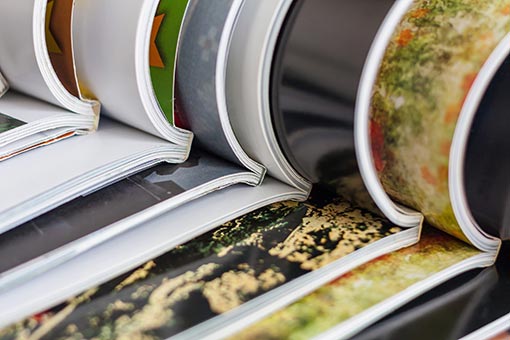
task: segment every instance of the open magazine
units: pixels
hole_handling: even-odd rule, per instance
[[[0,111],[1,115],[0,160],[4,160],[22,152],[78,134],[83,134],[96,129],[100,107],[98,102],[86,99],[79,88],[74,61],[71,32],[73,5],[72,1],[33,1],[5,1],[1,4],[0,13],[1,22],[0,31],[0,69],[3,76],[0,76]]]
[[[0,110],[6,120],[5,127],[9,129],[1,134],[6,157],[77,134],[89,133],[97,127],[99,116],[99,102],[82,98],[106,99],[101,108],[103,115],[98,132],[67,140],[21,154],[3,163],[1,168],[2,186],[10,195],[2,195],[0,217],[0,232],[4,232],[72,199],[162,162],[179,163],[188,157],[192,136],[190,132],[176,127],[173,123],[173,110],[156,97],[173,99],[172,85],[174,80],[176,47],[187,1],[173,1],[171,7],[174,18],[160,22],[158,28],[167,32],[173,39],[165,39],[166,44],[156,47],[151,35],[156,12],[163,15],[169,8],[156,2],[119,7],[123,11],[110,15],[108,6],[93,7],[81,2],[35,0],[23,2],[9,1],[2,3],[1,51],[0,68],[10,88],[0,100]],[[166,67],[151,71],[151,50],[160,47]],[[113,21],[118,31],[108,28]],[[37,164],[37,177],[32,173]],[[162,86],[168,91],[161,95]]]
[[[0,303],[14,307],[0,315],[4,327],[32,314],[39,313],[2,331],[4,335],[31,334],[47,338],[95,336],[104,331],[124,337],[147,336],[158,338],[290,337],[299,334],[309,337],[346,338],[428,290],[465,271],[493,264],[507,228],[498,224],[508,217],[506,204],[494,208],[495,214],[486,214],[485,201],[477,200],[479,187],[508,198],[508,181],[498,170],[490,178],[501,178],[497,185],[483,186],[489,172],[470,157],[476,141],[504,151],[505,138],[487,138],[501,133],[508,67],[510,4],[464,0],[438,4],[434,1],[377,1],[373,8],[357,1],[292,2],[225,1],[216,3],[194,0],[184,18],[182,42],[177,65],[177,104],[180,121],[196,133],[200,151],[248,169],[262,163],[268,174],[259,188],[237,186],[200,198],[137,227],[97,239],[92,232],[88,239],[96,248],[85,247],[78,256],[57,267],[37,265],[48,272],[0,293]],[[335,34],[350,49],[331,49],[330,44],[311,47],[324,32],[309,23],[318,17],[333,24],[339,19],[331,13],[344,15],[345,28]],[[302,72],[297,66],[310,61],[295,59],[296,51],[309,51],[311,60],[321,60],[321,46],[342,63],[315,62],[319,72]],[[214,82],[206,83],[191,73],[203,67],[218,50]],[[333,72],[346,81],[329,93],[318,75]],[[314,191],[306,204],[279,200],[306,198],[312,180],[336,192]],[[196,102],[217,99],[206,120],[221,127],[201,125],[200,113],[211,107]],[[229,32],[204,23],[223,12],[223,25],[232,24]],[[372,24],[357,30],[369,7],[372,11]],[[307,137],[336,130],[345,132],[335,139],[324,133],[322,140]],[[357,173],[358,168],[378,209],[371,202]],[[500,124],[477,122],[490,117],[500,117]],[[337,107],[343,107],[341,119],[331,119]],[[216,136],[223,131],[216,145],[204,136]],[[316,141],[333,148],[313,148]],[[308,26],[311,36],[300,34]],[[228,38],[213,44],[217,36]],[[311,95],[301,102],[303,91]],[[194,51],[187,44],[201,47]],[[39,254],[37,259],[52,257]],[[482,217],[493,223],[487,226]]]
[[[184,19],[177,65],[176,102],[178,121],[194,130],[198,148],[183,165],[158,166],[68,203],[5,234],[6,255],[16,249],[24,249],[38,239],[43,231],[43,237],[28,251],[18,251],[15,258],[4,261],[1,281],[3,285],[2,296],[9,299],[17,295],[12,290],[23,292],[27,278],[52,276],[57,264],[69,265],[77,255],[81,254],[77,261],[87,259],[82,254],[115,236],[128,235],[128,230],[172,207],[183,198],[208,192],[203,187],[218,188],[235,183],[235,178],[245,178],[237,181],[258,184],[267,168],[267,176],[262,185],[267,196],[258,197],[253,203],[239,206],[229,202],[230,214],[222,213],[231,218],[275,200],[271,187],[284,188],[285,194],[276,195],[279,201],[291,198],[302,200],[308,195],[311,185],[290,166],[278,143],[272,124],[270,92],[272,61],[278,45],[278,36],[293,3],[286,1],[261,3],[236,1],[215,2],[191,1]],[[351,253],[356,255],[345,258],[342,273],[381,254],[414,243],[417,237],[417,231],[404,232],[366,211],[371,218],[376,235],[391,236],[376,251],[354,252],[355,248],[339,252],[330,260],[318,262],[320,267]],[[175,245],[188,241],[218,224],[199,225],[196,214],[190,214],[182,223],[188,231],[194,225],[198,225],[195,232],[180,231],[182,235],[157,239],[160,245],[147,245],[137,261],[122,261],[113,268],[102,260],[102,268],[111,274],[119,274],[169,249],[168,245]],[[49,303],[60,302],[71,294],[75,294],[88,285],[103,282],[112,275],[88,277],[84,274],[69,276],[74,282],[68,292],[60,288],[52,291],[58,293],[58,298],[47,296],[48,290],[36,299],[41,303],[37,308],[47,308]],[[5,322],[12,321],[33,311],[33,300],[28,297],[29,304],[19,304],[17,311],[12,310],[2,318]],[[331,216],[339,221],[331,226],[343,225],[360,212],[354,207],[346,208],[346,218]],[[209,221],[218,221],[221,216],[221,201],[209,207]],[[246,32],[251,27],[258,27],[249,38],[251,50],[246,50]],[[379,240],[380,236],[368,238],[359,244],[360,248]],[[264,165],[264,169],[241,153],[243,149],[254,159]],[[160,194],[167,188],[172,188],[176,196]],[[341,247],[341,238],[336,238],[330,247]],[[90,226],[77,228],[84,220],[91,221]],[[146,196],[156,196],[154,205],[148,202]],[[333,194],[334,206],[344,206]],[[357,223],[344,225],[356,232]],[[367,199],[362,187],[355,191]],[[246,168],[252,168],[251,176],[246,178]],[[114,247],[121,255],[116,238]],[[242,123],[251,120],[249,129]],[[193,209],[194,204],[188,202],[187,209]],[[140,196],[139,202],[132,202],[135,196]],[[253,68],[254,61],[261,67]],[[351,105],[351,116],[355,110]],[[158,253],[150,252],[156,248]]]
[[[39,216],[26,214],[23,220],[16,214],[9,226],[0,237],[6,255],[0,266],[0,290],[4,291],[69,259],[156,216],[208,193],[234,184],[243,183],[253,186],[262,183],[266,173],[288,185],[298,199],[306,199],[311,186],[289,166],[276,143],[267,145],[266,149],[259,148],[252,155],[256,162],[244,151],[245,145],[253,151],[260,142],[255,137],[240,146],[230,122],[234,117],[230,112],[247,112],[248,102],[236,103],[242,107],[232,109],[226,95],[228,54],[236,27],[238,17],[247,10],[241,1],[226,0],[221,2],[183,1],[181,7],[186,10],[180,30],[180,41],[177,51],[177,73],[176,120],[195,131],[196,146],[185,162],[176,165],[164,163],[149,167],[137,167],[122,180],[115,183],[105,182],[81,191],[75,186],[71,188],[75,193],[74,198],[67,196],[49,207],[47,193],[38,214],[48,207],[55,209]],[[96,134],[53,145],[40,150],[46,157],[51,147],[63,156],[67,147],[80,148],[86,138],[97,142],[98,138],[112,138],[115,128],[121,135],[129,131],[133,132],[120,150],[130,152],[136,147],[144,147],[143,138],[157,138],[110,120],[104,120]],[[82,56],[85,61],[76,63],[89,69],[82,78],[87,89],[95,93],[112,92],[111,83],[115,82],[114,76],[103,79],[117,62],[103,56],[94,62],[96,52]],[[87,13],[94,18],[100,18],[106,6],[95,7],[85,3],[82,11],[78,0],[75,15],[76,26]],[[103,113],[126,112],[135,104],[115,112],[115,93],[110,93],[104,100],[98,95],[103,105]],[[276,138],[269,125],[252,125],[251,132]],[[4,168],[11,167],[15,172],[18,164],[35,154],[31,152],[11,160]],[[270,123],[269,109],[261,108],[251,113],[257,117],[262,117]],[[95,40],[86,36],[76,39],[76,45],[84,45],[86,41],[101,42],[94,33]],[[13,207],[18,212],[34,205],[34,200]],[[270,21],[277,6],[272,6],[264,16]],[[95,145],[99,156],[104,157],[106,146]],[[76,55],[87,54],[84,46],[76,46]],[[259,51],[263,51],[267,40],[259,40]],[[92,26],[101,31],[101,21]],[[102,73],[96,71],[92,66],[103,67]],[[161,86],[174,82],[170,77]],[[245,95],[255,97],[256,93],[249,92]],[[270,68],[260,73],[267,76]],[[156,18],[165,16],[156,11]],[[152,154],[139,152],[147,158]],[[99,177],[96,170],[93,178]],[[105,44],[112,39],[106,37]],[[215,34],[210,33],[212,26]],[[112,145],[114,149],[121,145]],[[88,221],[85,227],[82,221]],[[119,75],[119,86],[122,79]]]

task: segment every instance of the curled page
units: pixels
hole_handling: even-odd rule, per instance
[[[0,77],[0,96],[4,95],[0,101],[0,112],[10,120],[22,123],[16,125],[10,124],[4,126],[0,135],[0,161],[26,151],[78,134],[88,133],[96,129],[99,116],[99,102],[84,98],[79,90],[74,64],[72,33],[73,0],[32,0],[23,2],[7,1],[0,3],[0,68],[5,78]],[[56,108],[50,112],[43,109],[45,103],[53,104]],[[7,82],[11,91],[7,93]]]
[[[396,4],[379,33],[367,62],[358,100],[357,133],[357,147],[363,175],[374,198],[383,212],[399,225],[419,222],[420,216],[405,206],[422,213],[430,224],[485,251],[497,252],[500,242],[483,231],[472,217],[466,202],[463,178],[463,165],[470,128],[481,100],[494,75],[508,55],[510,48],[510,24],[509,1],[481,3],[477,1],[464,0],[447,3],[440,11],[432,1],[401,1]]]
[[[97,115],[99,110],[97,102],[84,100],[78,90],[74,66],[72,46],[72,32],[73,0],[32,0],[23,2],[8,0],[0,4],[1,22],[1,38],[0,67],[11,88],[42,100],[83,115]]]
[[[82,90],[100,100],[103,108],[102,113],[124,123],[166,140],[189,150],[192,138],[191,133],[174,125],[173,114],[175,59],[181,25],[188,1],[184,0],[175,1],[159,0],[128,2],[119,0],[104,2],[92,2],[85,0],[77,0],[73,24],[75,57],[78,76]]]

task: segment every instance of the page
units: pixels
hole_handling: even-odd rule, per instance
[[[27,123],[11,116],[0,113],[0,133],[3,133],[16,128],[25,124]]]
[[[315,337],[335,326],[327,335],[323,334],[322,338],[344,339],[352,335],[362,327],[361,323],[356,324],[358,329],[351,329],[349,322],[388,299],[402,292],[413,289],[413,285],[427,279],[431,280],[434,276],[479,254],[474,248],[441,232],[427,229],[418,245],[404,249],[382,257],[359,267],[346,275],[321,288],[293,304],[246,329],[233,337],[251,339],[268,337],[279,338],[289,338],[297,334],[308,338]],[[381,314],[372,313],[363,323],[368,323],[380,318]],[[462,271],[470,270],[465,265]]]
[[[73,336],[83,335],[98,336],[103,328],[112,326],[111,331],[119,336],[134,337],[157,333],[163,338],[167,338],[209,319],[213,316],[224,314],[243,304],[290,282],[295,281],[309,273],[331,265],[342,267],[338,260],[391,235],[397,236],[402,230],[390,223],[336,197],[316,192],[306,204],[287,201],[270,205],[231,221],[150,261],[132,272],[124,274],[100,287],[87,292],[87,302],[79,297],[72,301],[84,301],[69,307],[61,306],[45,315],[46,321],[62,319],[59,310],[72,308],[73,312],[57,323],[46,337],[63,337],[70,323],[76,326]],[[150,318],[153,312],[161,316],[157,322],[150,325],[141,322],[138,327],[117,327],[118,319],[139,320]],[[105,314],[120,299],[128,305],[146,306],[141,308],[128,308],[118,314]],[[101,323],[90,327],[89,318],[96,318]],[[140,296],[135,293],[144,288],[144,294]],[[45,328],[44,322],[36,326]],[[161,300],[155,297],[165,295]]]
[[[41,121],[50,120],[54,117],[72,117],[77,115],[71,115],[68,110],[20,93],[13,91],[8,91],[0,100],[0,112],[5,116],[10,116],[12,119],[17,120],[25,124],[36,123],[34,122]],[[12,128],[23,125],[21,123],[12,125],[14,125]],[[4,132],[8,130],[5,128]]]
[[[497,271],[492,267],[484,269],[481,273],[477,270],[473,270],[447,282],[414,300],[352,338],[352,340],[359,340],[378,339],[382,337],[389,339],[409,338],[418,339],[428,339],[433,338],[437,339],[452,340],[458,339],[462,336],[472,317],[481,312],[477,307],[497,281]]]
[[[258,174],[261,180],[265,172],[263,167],[248,157],[235,136],[230,123],[226,103],[227,94],[225,89],[226,63],[232,33],[235,28],[238,13],[242,7],[242,1],[228,0],[222,0],[214,2],[191,0],[184,22],[178,57],[177,70],[177,95],[176,100],[179,120],[183,126],[193,131],[198,145],[203,148],[230,161],[244,166]]]
[[[510,106],[510,98],[507,94],[510,87],[510,58],[507,58],[496,74],[485,94],[474,120],[469,137],[464,168],[464,179],[468,204],[474,217],[482,229],[490,234],[506,240],[510,239],[510,185],[509,181],[510,165],[510,140],[507,136],[510,128],[510,121],[507,113]]]
[[[487,2],[480,6],[477,2],[466,0],[458,2],[450,2],[440,10],[432,3],[425,1],[403,2],[396,6],[392,16],[380,31],[379,38],[374,44],[364,75],[365,86],[360,89],[357,134],[359,131],[358,152],[364,177],[372,191],[374,198],[383,212],[397,223],[413,223],[404,215],[411,213],[389,201],[388,195],[396,202],[420,211],[432,225],[483,250],[497,252],[499,241],[482,232],[466,215],[467,208],[453,198],[461,195],[463,184],[457,170],[465,155],[457,141],[468,132],[466,119],[473,116],[478,105],[471,105],[475,97],[482,95],[486,87],[483,83],[491,79],[481,75],[487,67],[500,67],[493,59],[499,56],[500,44],[506,45],[506,37],[510,29],[510,16],[505,14],[506,2],[495,4]],[[463,16],[462,24],[454,20]]]
[[[508,286],[510,282],[510,260],[504,255],[499,257],[495,266],[482,270],[473,270],[447,282],[438,287],[431,290],[420,297],[410,302],[387,317],[356,336],[352,340],[365,340],[383,337],[395,339],[400,338],[422,338],[459,339],[470,334],[504,316],[509,311],[508,307],[510,298],[508,294]],[[509,249],[506,245],[502,250],[501,254],[508,254]]]
[[[175,164],[163,163],[130,176],[123,180],[87,195],[75,199],[0,236],[0,289],[31,278],[31,276],[49,269],[70,258],[78,255],[88,249],[136,226],[142,214],[145,220],[218,189],[242,182],[247,170],[195,150],[185,163]],[[155,209],[160,211],[151,214]]]
[[[34,279],[6,292],[0,292],[0,305],[10,305],[12,309],[0,311],[0,328],[36,312],[43,311],[56,304],[60,303],[90,287],[102,283],[149,261],[153,258],[161,255],[183,243],[243,214],[273,202],[295,198],[295,189],[276,181],[268,179],[261,187],[251,187],[240,185],[205,196],[131,230],[97,247]]]
[[[188,0],[164,0],[159,2],[152,27],[149,54],[150,74],[152,83],[157,100],[164,114],[169,122],[181,127],[183,127],[175,121],[174,113],[175,97],[174,93],[175,69],[178,44],[181,33],[180,34],[183,19],[188,6]]]
[[[8,89],[8,84],[3,75],[0,72],[0,97],[2,97]]]
[[[50,103],[84,115],[94,116],[99,113],[98,102],[82,100],[77,89],[72,57],[71,27],[72,6],[73,0],[32,0],[20,2],[13,0],[7,0],[0,3],[0,68],[11,88]]]
[[[381,24],[395,1],[391,0],[348,1],[322,0],[306,0],[300,2],[292,8],[280,33],[272,65],[271,94],[271,114],[279,144],[286,157],[295,169],[306,178],[314,183],[320,182],[327,183],[358,173],[354,144],[354,116],[357,91],[366,58],[372,43]]]
[[[462,338],[462,340],[488,339],[493,340],[506,340],[510,335],[510,329],[508,325],[510,321],[510,314],[503,317],[468,335]]]
[[[183,18],[186,1],[157,0],[127,3],[121,0],[91,3],[86,0],[77,0],[75,4],[73,23],[73,32],[76,67],[80,85],[84,92],[102,102],[102,113],[114,119],[181,146],[190,146],[192,138],[191,132],[175,127],[173,123],[173,112],[164,112],[163,109],[174,109],[169,103],[174,99],[173,87],[163,89],[159,83],[163,76],[166,84],[173,84],[175,68],[175,52],[180,30],[180,25]],[[169,98],[160,104],[157,95]],[[160,35],[166,37],[164,45],[161,42]],[[158,71],[161,62],[166,66]],[[154,88],[152,76],[158,85]],[[151,54],[154,65],[151,69]]]
[[[305,195],[309,193],[311,186],[304,178],[293,169],[286,159],[278,144],[271,120],[269,96],[271,67],[278,36],[291,6],[291,1],[277,0],[279,1],[257,1],[245,2],[240,10],[236,28],[231,37],[231,44],[228,54],[228,61],[226,73],[226,83],[227,107],[234,132],[248,155],[265,166],[269,175],[302,190]]]
[[[67,91],[76,97],[81,97],[76,77],[74,65],[74,58],[72,42],[72,35],[71,28],[74,3],[70,0],[47,0],[45,24],[45,34],[46,42],[51,63],[59,79]]]
[[[4,232],[22,223],[98,186],[104,185],[138,171],[131,162],[135,162],[137,166],[148,166],[165,160],[182,161],[187,150],[168,149],[168,143],[160,139],[112,121],[104,120],[97,133],[68,140],[64,143],[58,143],[20,155],[6,162],[0,167],[1,187],[10,194],[0,197],[0,231]]]

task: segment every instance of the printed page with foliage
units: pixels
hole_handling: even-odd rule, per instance
[[[440,283],[461,273],[480,266],[488,266],[494,263],[501,241],[488,233],[474,221],[465,222],[470,209],[460,204],[464,177],[451,175],[464,171],[462,161],[456,155],[466,151],[471,122],[476,114],[496,114],[496,104],[490,113],[482,110],[504,84],[498,81],[499,76],[507,73],[510,48],[510,3],[472,0],[439,1],[407,1],[397,2],[373,47],[364,79],[374,79],[365,84],[367,96],[360,98],[359,103],[366,99],[368,105],[359,105],[357,121],[366,123],[355,132],[363,131],[364,158],[374,157],[360,166],[369,190],[382,211],[389,216],[408,215],[420,222],[421,217],[401,206],[410,207],[423,214],[426,222],[421,240],[417,245],[382,257],[358,268],[265,318],[263,313],[250,319],[258,322],[249,327],[250,322],[232,316],[233,328],[238,328],[239,334],[225,330],[227,319],[217,321],[191,331],[183,336],[228,336],[247,338],[311,338],[332,339],[347,338],[388,313]],[[398,225],[402,225],[402,219],[390,217]],[[377,183],[382,191],[375,190],[370,184]],[[481,178],[469,178],[465,181],[479,181]],[[370,68],[370,63],[378,64],[377,68]],[[506,96],[500,94],[499,101]]]
[[[183,244],[133,270],[75,296],[62,304],[27,318],[0,331],[4,338],[137,338],[158,339],[173,336],[180,338],[347,338],[409,301],[452,277],[473,268],[492,265],[499,248],[501,240],[486,233],[475,221],[465,224],[466,210],[460,209],[459,192],[464,186],[462,177],[451,176],[463,166],[454,156],[465,145],[470,129],[463,121],[477,114],[477,105],[471,105],[490,91],[489,82],[505,65],[502,58],[510,30],[510,3],[475,0],[403,0],[396,2],[373,46],[361,86],[356,115],[365,119],[357,128],[365,148],[358,148],[362,175],[373,198],[388,220],[367,207],[326,191],[314,192],[306,203],[286,202],[276,203],[235,219],[210,232]],[[346,191],[349,183],[341,182],[344,198],[357,195]],[[162,66],[157,55],[153,55],[154,65]]]

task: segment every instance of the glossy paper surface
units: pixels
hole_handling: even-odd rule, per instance
[[[477,112],[470,135],[465,162],[465,183],[468,202],[473,215],[478,223],[486,232],[504,239],[510,239],[510,140],[509,136],[510,126],[510,59],[507,59],[493,79]]]
[[[309,203],[284,202],[271,205],[232,221],[147,263],[138,269],[113,280],[45,313],[35,316],[0,332],[0,336],[9,338],[25,334],[40,335],[47,339],[57,339],[71,337],[94,338],[106,334],[115,337],[155,339],[166,338],[219,314],[229,311],[243,303],[314,270],[322,267],[386,236],[398,233],[400,229],[369,213],[331,196],[321,196],[316,193]]]
[[[40,257],[51,251],[84,237],[89,236],[112,224],[204,184],[217,178],[243,172],[241,168],[213,157],[194,151],[185,163],[177,164],[162,163],[88,195],[80,197],[37,218],[0,235],[0,279],[6,271],[34,259],[45,261]]]
[[[149,56],[150,70],[153,88],[158,101],[161,108],[170,123],[174,123],[174,77],[176,57],[179,36],[182,22],[188,2],[188,0],[160,0],[152,28]]]
[[[176,114],[183,127],[191,130],[196,135],[195,144],[199,144],[203,148],[229,161],[240,164],[238,158],[232,149],[223,131],[222,120],[220,116],[219,95],[217,86],[221,77],[225,77],[225,73],[217,72],[218,64],[221,60],[219,46],[226,27],[226,21],[232,8],[236,2],[232,0],[201,1],[191,0],[187,14],[183,25],[182,42],[179,48],[177,70],[177,105],[179,110]]]
[[[57,74],[58,78],[67,91],[76,97],[80,96],[77,83],[74,65],[74,59],[72,43],[72,17],[74,4],[74,0],[48,0],[46,11],[46,28],[45,33],[46,39],[46,43],[51,62],[54,69]]]
[[[0,133],[2,133],[23,125],[27,123],[7,115],[0,113]]]
[[[398,310],[352,339],[355,340],[369,340],[383,338],[389,340],[396,339],[434,339],[455,340],[467,335],[509,313],[510,309],[510,261],[508,257],[510,249],[508,243],[502,250],[496,266],[482,270],[474,270],[449,281],[432,290]]]
[[[430,224],[460,239],[467,240],[457,222],[451,205],[448,184],[449,155],[457,120],[467,95],[480,70],[496,47],[510,30],[510,1],[461,0],[443,1],[438,0],[430,1],[421,0],[414,3],[397,28],[386,51],[375,86],[372,100],[370,132],[374,162],[384,189],[396,200],[423,213]]]
[[[272,109],[273,121],[280,145],[290,163],[300,174],[313,182],[326,183],[354,175],[358,173],[354,148],[353,124],[356,96],[363,67],[371,45],[379,27],[395,0],[349,0],[345,1],[331,0],[304,0],[297,1],[287,20],[278,45],[272,71]]]
[[[443,233],[429,229],[423,233],[420,243],[416,245],[381,257],[354,270],[276,313],[235,335],[231,339],[308,339],[318,335],[400,292],[418,282],[478,253],[474,248]]]

